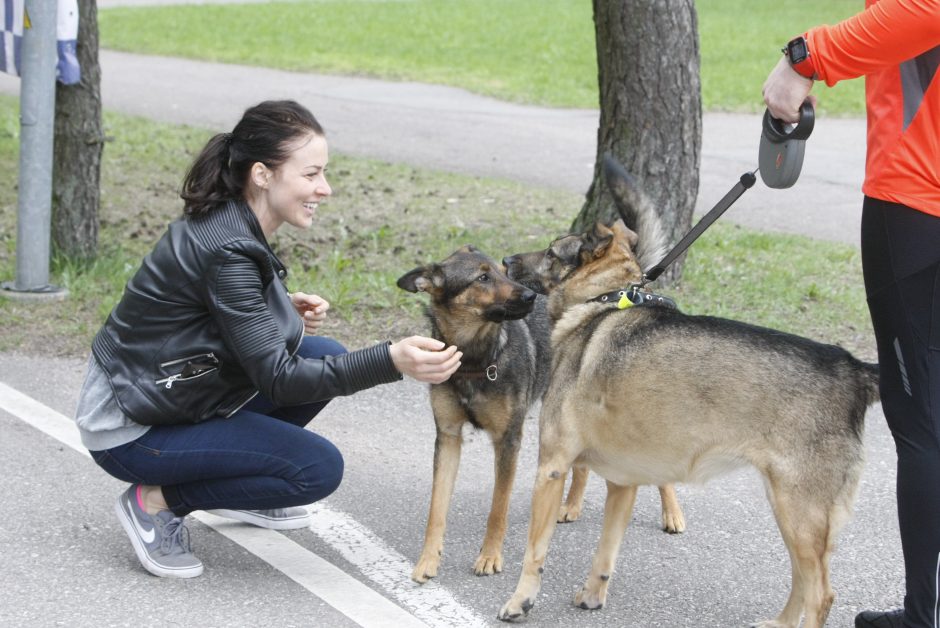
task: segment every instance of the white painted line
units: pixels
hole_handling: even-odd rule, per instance
[[[483,618],[461,604],[447,591],[433,582],[420,587],[410,581],[410,563],[369,530],[348,516],[319,503],[311,507],[315,515],[312,530],[370,579],[412,610],[411,614],[325,560],[281,534],[240,524],[205,512],[192,513],[194,517],[271,565],[364,628],[474,627],[488,625]],[[89,458],[72,420],[0,381],[0,408]]]
[[[327,561],[314,554],[281,534],[273,534],[260,528],[249,526],[205,512],[193,512],[193,516],[279,570],[364,628],[428,628],[426,624]]]
[[[35,428],[43,432],[82,454],[90,459],[90,455],[81,442],[79,434],[74,422],[57,412],[26,395],[0,382],[0,407]]]
[[[475,612],[459,603],[451,593],[433,581],[419,585],[410,580],[412,564],[368,529],[347,515],[329,508],[321,502],[310,506],[313,514],[311,529],[333,547],[338,550],[345,559],[357,567],[367,578],[381,587],[410,609],[416,616],[435,628],[457,627],[464,628],[486,627],[487,622]]]

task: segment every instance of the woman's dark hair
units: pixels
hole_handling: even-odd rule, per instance
[[[188,215],[201,215],[228,201],[242,198],[251,166],[260,161],[273,171],[288,159],[293,142],[308,134],[324,135],[323,129],[309,110],[292,100],[264,101],[248,109],[231,133],[221,133],[212,137],[192,164],[183,182],[180,196],[184,201],[184,213]]]

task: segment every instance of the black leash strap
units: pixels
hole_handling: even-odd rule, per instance
[[[671,264],[713,223],[748,189],[752,187],[756,181],[756,171],[742,174],[738,183],[711,209],[659,263],[644,273],[643,279],[638,286],[642,287],[658,278],[666,269]]]

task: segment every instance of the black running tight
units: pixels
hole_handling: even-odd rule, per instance
[[[901,537],[906,572],[905,626],[937,628],[938,624],[938,579],[940,575],[940,219],[904,206],[865,197],[862,224],[862,257],[867,297],[876,337],[880,367],[882,407],[895,441],[898,459],[897,496]]]

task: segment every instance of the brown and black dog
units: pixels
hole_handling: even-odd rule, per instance
[[[423,550],[411,577],[420,584],[437,575],[442,554],[446,520],[460,459],[464,424],[486,431],[494,444],[495,480],[492,503],[483,544],[473,569],[477,575],[490,575],[502,571],[502,548],[507,526],[507,515],[526,413],[543,395],[548,384],[550,363],[549,328],[545,297],[507,277],[501,265],[474,247],[465,245],[441,262],[415,268],[398,279],[397,286],[410,292],[425,292],[431,297],[427,310],[432,336],[463,351],[462,366],[447,382],[429,387],[436,428],[432,494]],[[574,469],[567,499],[555,513],[560,522],[576,520],[581,512],[588,470]],[[663,526],[670,532],[683,531],[685,520],[671,487],[663,493]]]
[[[597,298],[631,288],[643,275],[635,253],[641,238],[620,220],[579,236],[567,236],[554,242],[529,270],[549,288],[549,315],[552,322],[552,380],[544,398],[539,419],[539,463],[533,495],[527,547],[517,589],[497,615],[506,622],[524,617],[535,603],[566,473],[572,465],[585,465],[606,479],[608,490],[602,534],[589,575],[574,602],[584,609],[602,608],[621,541],[631,516],[637,485],[671,482],[701,482],[741,465],[753,465],[763,477],[769,500],[791,560],[792,585],[788,601],[776,619],[758,624],[766,628],[823,626],[834,598],[829,581],[829,560],[836,534],[849,518],[863,464],[862,437],[866,408],[878,399],[878,365],[862,363],[842,348],[731,320],[685,314],[674,308],[642,305],[620,308],[616,299]],[[607,167],[607,178],[619,177],[619,168]],[[628,223],[638,217],[620,208]]]

